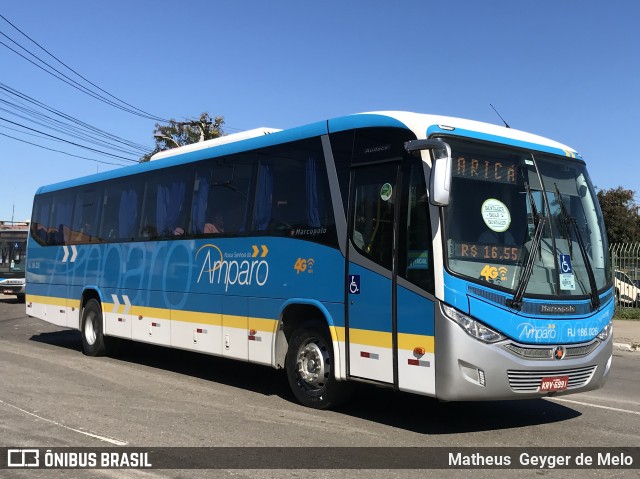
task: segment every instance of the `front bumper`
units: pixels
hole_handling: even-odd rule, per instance
[[[578,357],[566,357],[560,360],[552,359],[531,359],[515,353],[518,348],[528,349],[537,348],[529,345],[524,345],[511,340],[507,340],[492,344],[483,343],[470,336],[455,322],[439,314],[436,320],[435,362],[436,366],[436,394],[439,399],[450,401],[505,400],[538,398],[583,392],[600,388],[605,384],[610,368],[613,348],[611,335],[604,341],[595,340],[581,345],[569,345],[582,354]],[[568,389],[552,392],[541,392],[539,387],[543,379],[557,376],[569,376]],[[510,351],[506,345],[513,345]],[[556,345],[546,345],[550,349]]]
[[[25,283],[20,283],[16,284],[10,283],[6,280],[0,283],[0,293],[7,295],[16,295],[25,293]]]

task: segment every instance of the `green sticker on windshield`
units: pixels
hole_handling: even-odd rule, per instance
[[[392,186],[390,183],[387,183],[383,184],[380,190],[380,197],[383,201],[387,201],[391,198],[392,194]]]
[[[486,226],[494,232],[504,232],[509,228],[511,220],[509,211],[506,205],[497,199],[489,198],[483,202],[481,209],[481,213]]]

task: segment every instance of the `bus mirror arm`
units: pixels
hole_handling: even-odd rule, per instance
[[[436,139],[424,139],[405,142],[405,149],[409,152],[428,150],[432,151],[432,164],[429,182],[430,187],[429,192],[430,202],[437,206],[445,206],[449,204],[449,199],[451,180],[451,172],[452,166],[451,149],[449,145],[443,141]]]

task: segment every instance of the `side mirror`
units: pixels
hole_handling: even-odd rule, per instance
[[[450,145],[440,140],[427,140],[413,140],[405,143],[405,149],[409,152],[428,150],[432,152],[433,163],[431,169],[429,195],[431,203],[438,206],[445,206],[449,204],[449,200],[451,180],[451,168],[452,162]]]

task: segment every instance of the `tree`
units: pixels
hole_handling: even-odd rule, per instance
[[[599,190],[597,194],[603,214],[609,244],[615,243],[636,242],[640,241],[640,217],[638,213],[639,206],[634,202],[635,191],[618,187],[614,189]]]
[[[224,119],[221,115],[213,118],[206,112],[200,115],[198,120],[182,122],[171,119],[168,125],[164,125],[156,124],[154,133],[155,145],[155,149],[141,158],[139,162],[144,162],[149,161],[154,154],[173,148],[211,139],[226,135],[221,127],[224,123]]]

